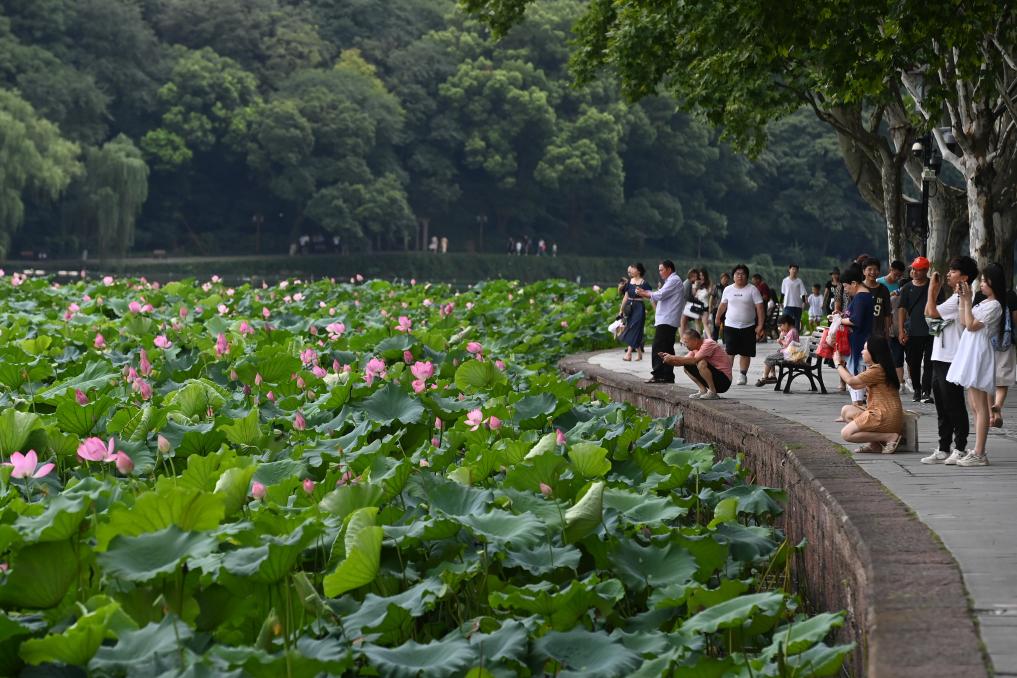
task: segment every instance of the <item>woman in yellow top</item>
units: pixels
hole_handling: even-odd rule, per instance
[[[894,453],[902,438],[903,424],[903,410],[899,393],[899,383],[892,354],[887,339],[880,337],[870,337],[863,349],[862,356],[866,369],[856,377],[847,369],[845,359],[837,352],[833,357],[839,375],[852,389],[866,389],[866,404],[863,408],[853,404],[844,406],[841,411],[841,419],[847,423],[842,430],[843,439],[849,442],[866,443],[853,451],[860,453],[870,452],[888,454]]]

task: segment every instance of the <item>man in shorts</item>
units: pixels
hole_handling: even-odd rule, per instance
[[[683,333],[682,342],[690,352],[684,356],[679,356],[663,353],[659,356],[664,363],[674,366],[683,366],[685,372],[698,388],[698,392],[689,396],[690,399],[713,400],[719,398],[719,393],[724,393],[730,388],[732,373],[732,359],[714,339],[704,338],[695,328],[689,328]]]
[[[723,335],[726,351],[729,356],[739,355],[739,373],[736,383],[741,386],[747,384],[747,374],[751,360],[756,354],[756,341],[764,336],[764,321],[765,315],[763,298],[758,288],[749,283],[749,268],[743,264],[739,264],[732,270],[733,284],[725,288],[715,319],[716,326],[723,324],[724,330]]]

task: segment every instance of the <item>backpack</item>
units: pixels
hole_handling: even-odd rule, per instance
[[[1008,351],[1013,344],[1012,313],[1006,305],[1003,305],[1005,321],[1002,336],[997,335],[990,338],[993,347],[996,351],[1003,352]]]

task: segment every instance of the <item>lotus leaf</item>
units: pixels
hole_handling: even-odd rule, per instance
[[[184,559],[206,557],[217,546],[215,537],[207,533],[183,531],[174,524],[162,530],[144,533],[137,536],[117,536],[112,539],[106,552],[98,555],[99,564],[107,574],[132,582],[145,582],[160,575],[172,573]]]
[[[608,678],[627,675],[642,663],[639,655],[625,647],[622,643],[612,639],[609,635],[602,631],[593,632],[579,628],[565,632],[553,631],[534,641],[534,651],[537,656],[558,662],[564,669],[553,673],[559,676]]]

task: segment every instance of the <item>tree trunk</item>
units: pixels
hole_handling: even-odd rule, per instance
[[[887,230],[888,260],[905,259],[904,248],[905,243],[901,227],[902,208],[903,204],[901,174],[900,168],[893,158],[884,158],[881,168],[881,180],[883,191],[883,211]]]
[[[948,261],[961,253],[967,233],[967,204],[964,192],[937,181],[930,196],[929,205],[929,235],[927,256],[936,270],[945,271]]]
[[[980,269],[993,260],[998,252],[997,248],[992,193],[992,182],[994,171],[991,165],[985,161],[984,156],[966,155],[963,165],[970,230],[970,254],[978,263]]]

